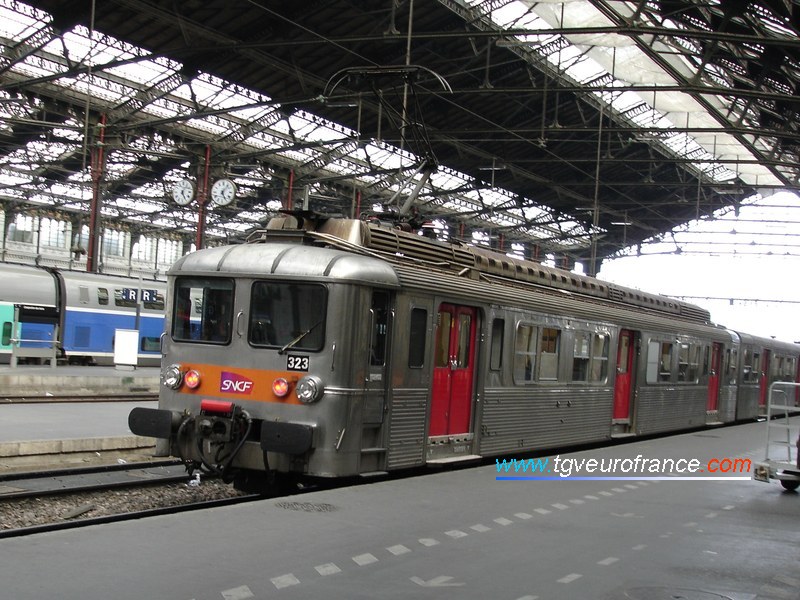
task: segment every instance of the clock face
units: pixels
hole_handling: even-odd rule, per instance
[[[186,206],[192,201],[195,192],[194,185],[192,182],[186,179],[181,179],[172,187],[172,195],[175,202],[182,206]]]
[[[211,199],[214,204],[218,206],[228,206],[233,202],[236,192],[236,186],[231,180],[225,179],[220,179],[213,184],[211,190]]]

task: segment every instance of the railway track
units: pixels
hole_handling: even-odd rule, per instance
[[[228,485],[213,479],[191,479],[180,462],[169,460],[156,463],[116,465],[97,468],[63,469],[55,471],[10,474],[0,477],[0,539],[147,517],[203,509],[255,500],[264,496],[241,494]]]
[[[0,475],[0,499],[18,499],[111,489],[118,488],[145,486],[189,481],[189,477],[182,463],[176,459],[86,467],[19,472]]]
[[[158,394],[151,392],[127,392],[129,393],[111,394],[100,394],[96,395],[80,394],[36,395],[4,395],[0,396],[0,404],[22,404],[43,403],[76,402],[80,403],[105,402],[146,402],[158,400]]]

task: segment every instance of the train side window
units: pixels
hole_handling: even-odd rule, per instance
[[[560,351],[560,338],[561,330],[553,328],[542,328],[540,340],[539,371],[539,380],[544,381],[554,381],[558,379],[558,363]]]
[[[423,368],[424,362],[426,345],[427,325],[427,310],[420,308],[412,308],[410,318],[409,344],[408,365],[409,368]]]
[[[673,344],[669,342],[662,342],[651,340],[648,344],[647,366],[646,377],[647,383],[669,382],[671,379],[671,368],[672,362]]]
[[[250,303],[249,342],[255,346],[287,347],[295,350],[318,351],[323,348],[325,336],[325,323],[327,304],[327,288],[319,284],[312,284],[269,281],[257,281],[253,283]]]
[[[0,342],[4,346],[10,345],[11,336],[12,330],[12,322],[4,322],[2,328],[2,339]]]
[[[145,309],[164,311],[165,303],[164,294],[156,290],[152,290],[142,289],[142,303]]]
[[[753,375],[752,381],[757,384],[761,378],[761,354],[758,352],[753,352],[752,377]]]
[[[750,349],[745,349],[744,352],[742,362],[742,379],[744,383],[753,381],[752,366],[752,355]]]
[[[699,346],[692,344],[682,343],[679,348],[679,357],[678,362],[679,366],[678,375],[678,381],[683,382],[696,382],[698,377],[699,361]]]
[[[735,348],[730,350],[726,351],[726,371],[728,375],[728,382],[731,386],[737,384],[738,352]]]
[[[174,310],[172,325],[172,337],[179,341],[199,341],[227,343],[231,336],[233,308],[233,282],[227,279],[215,278],[180,278],[176,280]],[[201,314],[199,319],[190,313],[193,300],[200,302]]]
[[[659,373],[658,380],[662,382],[668,382],[671,378],[673,348],[673,344],[668,342],[662,342],[660,345],[660,352]]]
[[[776,361],[772,361],[772,370],[774,378],[778,380],[783,380],[784,363],[787,359],[782,356],[778,356]]]
[[[595,334],[592,350],[591,382],[606,382],[608,371],[608,359],[610,344],[610,340],[608,334]]]
[[[438,322],[436,330],[435,351],[435,367],[445,367],[449,366],[449,346],[452,323],[451,322],[452,318],[450,312],[438,312]]]
[[[588,381],[590,360],[591,360],[590,345],[591,334],[583,332],[576,332],[573,357],[572,381]]]
[[[516,383],[521,384],[530,383],[534,381],[534,377],[536,361],[537,328],[529,324],[520,323],[517,327],[515,343],[514,370],[514,379]]]
[[[788,382],[795,381],[794,377],[797,372],[796,363],[796,358],[792,357],[788,357],[784,365],[784,380]]]
[[[371,339],[370,364],[373,366],[383,366],[385,362],[386,347],[388,334],[389,300],[389,296],[387,292],[383,291],[374,291],[372,296],[371,317],[372,328]]]
[[[469,314],[457,314],[458,340],[458,344],[456,356],[456,368],[465,368],[471,366],[469,365],[471,350],[471,337],[470,332],[472,325],[472,316]]]
[[[109,305],[109,293],[107,288],[98,288],[97,291],[98,305]]]
[[[502,354],[504,338],[504,334],[505,320],[500,318],[495,318],[492,323],[490,358],[490,370],[500,370],[502,367]]]
[[[140,350],[144,352],[160,352],[160,340],[158,337],[146,336],[141,337]]]

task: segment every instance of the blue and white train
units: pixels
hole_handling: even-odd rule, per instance
[[[50,348],[55,342],[59,358],[71,364],[113,364],[116,330],[138,330],[138,365],[158,365],[160,361],[160,338],[164,327],[165,282],[153,279],[141,279],[0,262],[0,362],[9,363],[12,352],[12,340],[17,339],[22,349],[41,348]]]

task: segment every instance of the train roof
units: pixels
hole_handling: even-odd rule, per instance
[[[189,254],[177,261],[168,272],[168,276],[199,274],[212,274],[227,273],[256,276],[265,274],[280,275],[307,280],[334,278],[338,280],[394,288],[401,284],[393,268],[387,263],[340,249],[314,247],[294,243],[284,238],[269,244],[246,244],[211,248]]]
[[[737,331],[741,344],[753,344],[764,348],[792,353],[796,353],[800,348],[800,344],[771,338],[758,336]]]
[[[621,286],[532,261],[511,257],[499,252],[458,242],[453,243],[443,242],[380,223],[349,219],[329,218],[306,214],[288,214],[271,220],[266,229],[255,233],[249,241],[266,242],[289,237],[311,243],[322,244],[378,258],[401,267],[405,265],[443,274],[454,274],[464,280],[502,283],[530,290],[549,292],[563,299],[564,292],[612,305],[622,306],[711,326],[710,313],[701,307],[674,299]]]

